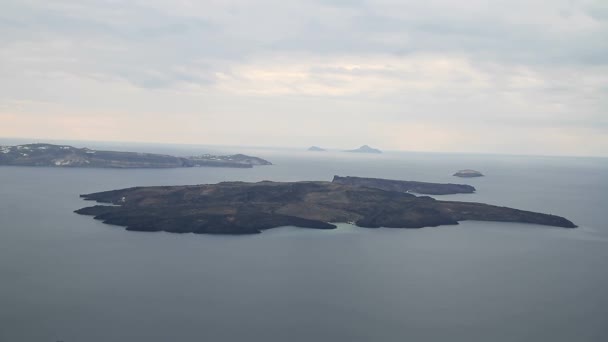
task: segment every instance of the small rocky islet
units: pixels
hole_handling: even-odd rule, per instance
[[[475,170],[469,169],[463,169],[465,170],[460,170],[453,174],[453,176],[464,178],[483,177],[484,175],[480,172]]]
[[[381,150],[374,148],[371,147],[367,145],[364,145],[356,149],[343,151],[345,152],[356,153],[380,154],[383,152]]]
[[[223,234],[255,234],[271,228],[287,226],[322,229],[336,229],[335,223],[351,223],[360,227],[417,228],[456,224],[460,221],[469,220],[525,223],[568,228],[576,228],[575,224],[565,218],[559,216],[479,203],[436,200],[427,196],[416,196],[405,191],[417,187],[423,191],[438,192],[457,191],[453,184],[438,184],[433,187],[429,183],[397,181],[336,176],[333,181],[276,182],[266,181],[253,183],[243,182],[228,182],[204,185],[139,187],[80,195],[86,200],[94,201],[107,205],[96,205],[76,210],[78,214],[89,215],[108,224],[122,226],[131,231],[163,231],[177,233]]]
[[[381,150],[374,148],[373,148],[368,145],[363,145],[360,147],[355,149],[342,151],[342,152],[357,153],[381,154],[382,152]],[[328,150],[327,149],[317,146],[312,146],[307,149],[307,151],[312,152],[325,152]]]

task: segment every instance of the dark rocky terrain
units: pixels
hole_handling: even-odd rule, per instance
[[[13,146],[0,146],[0,165],[23,166],[80,167],[115,168],[168,168],[191,167],[217,167],[250,168],[256,165],[271,165],[271,163],[263,159],[240,154],[224,156],[205,155],[190,157],[179,157],[159,154],[128,152],[106,151],[100,151],[63,145],[41,144],[28,144]]]
[[[374,178],[352,177],[346,177],[334,176],[333,181],[331,182],[346,185],[370,187],[389,191],[406,192],[412,192],[420,194],[439,195],[466,193],[472,193],[476,190],[473,186],[467,185],[446,183],[448,184],[411,181],[394,180]]]
[[[383,152],[378,149],[373,148],[367,145],[364,145],[359,148],[352,150],[347,150],[344,152],[359,153],[366,153],[379,154]]]
[[[465,169],[466,170],[461,170],[457,172],[454,174],[452,175],[454,176],[466,178],[476,177],[480,177],[485,176],[480,172],[475,170]]]
[[[518,222],[570,228],[576,227],[572,222],[562,217],[478,203],[441,201],[425,196],[417,197],[407,193],[327,182],[293,182],[283,183],[266,181],[256,183],[228,182],[211,185],[140,187],[81,195],[84,199],[111,205],[97,205],[80,209],[75,213],[93,216],[104,223],[122,226],[134,231],[163,231],[180,233],[237,234],[251,234],[275,227],[292,226],[322,229],[329,229],[337,227],[331,223],[350,222],[362,227],[417,228],[444,225],[453,225],[463,220]]]

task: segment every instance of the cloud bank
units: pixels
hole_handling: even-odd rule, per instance
[[[604,1],[547,0],[517,1],[391,1],[387,0],[247,1],[119,1],[88,0],[74,1],[4,1],[0,20],[0,136],[69,139],[176,142],[180,143],[350,147],[366,143],[386,149],[445,151],[587,155],[608,155],[608,4]]]

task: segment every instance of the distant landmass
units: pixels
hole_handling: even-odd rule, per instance
[[[335,182],[276,182],[264,181],[259,183],[230,182],[208,185],[139,187],[81,195],[83,199],[109,204],[92,206],[76,210],[78,214],[89,215],[108,224],[123,226],[128,230],[139,231],[164,231],[178,233],[231,234],[255,234],[267,229],[283,226],[291,226],[322,229],[336,228],[335,223],[341,222],[352,223],[361,227],[417,228],[433,226],[458,224],[458,221],[471,220],[527,223],[570,228],[577,226],[563,217],[509,208],[469,202],[439,201],[427,196],[418,197],[401,191],[389,191],[370,187],[346,185]]]
[[[37,143],[13,146],[0,146],[0,165],[21,166],[68,167],[115,168],[169,168],[192,167],[217,167],[250,168],[256,165],[272,165],[269,161],[259,158],[241,154],[218,156],[206,154],[201,156],[179,157],[168,155],[145,153],[109,151],[101,151],[84,148],[77,148],[72,146]]]
[[[360,147],[360,148],[352,150],[347,150],[344,152],[361,153],[367,153],[378,154],[382,153],[382,151],[378,149],[373,148],[367,145],[364,145]]]
[[[361,186],[380,189],[389,191],[408,192],[412,192],[420,194],[438,195],[472,193],[476,190],[473,186],[467,185],[446,183],[448,184],[411,181],[393,180],[374,178],[352,177],[346,177],[334,176],[333,181],[331,182],[346,185]]]
[[[474,170],[468,169],[464,169],[466,170],[461,170],[457,172],[454,174],[452,175],[454,176],[466,178],[476,177],[480,177],[484,176],[481,172]]]
[[[307,150],[309,151],[322,152],[327,150],[317,146],[312,146]]]

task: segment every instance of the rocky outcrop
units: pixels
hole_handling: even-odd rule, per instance
[[[352,177],[346,177],[334,176],[333,181],[331,182],[345,185],[369,187],[390,191],[407,192],[411,192],[420,194],[439,195],[467,193],[472,193],[476,190],[473,186],[461,184],[441,183],[435,183],[411,181],[394,180],[374,178]]]
[[[466,178],[476,177],[480,177],[484,176],[481,172],[474,170],[468,169],[464,169],[466,170],[461,170],[457,172],[454,174],[452,175],[454,176]]]

